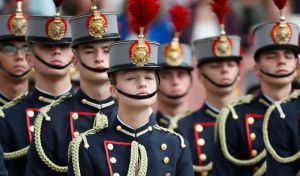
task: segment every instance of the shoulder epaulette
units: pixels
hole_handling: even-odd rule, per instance
[[[218,132],[221,148],[222,151],[226,159],[232,163],[239,166],[250,166],[258,163],[263,159],[264,159],[266,155],[266,151],[265,149],[259,154],[255,157],[251,159],[247,159],[243,160],[236,158],[229,153],[227,145],[226,136],[226,123],[228,116],[231,111],[232,114],[234,119],[238,119],[238,117],[236,113],[233,108],[235,106],[242,104],[249,103],[253,100],[253,96],[252,95],[248,95],[248,96],[243,97],[238,100],[234,102],[222,109],[218,123]]]
[[[15,98],[11,101],[7,103],[1,107],[0,108],[0,117],[3,118],[5,117],[5,115],[3,111],[6,109],[7,109],[23,101],[25,97],[25,95],[21,95],[23,96],[19,96]]]
[[[283,157],[278,154],[273,147],[270,142],[269,137],[268,131],[269,121],[271,115],[274,110],[277,109],[280,115],[280,118],[283,119],[286,117],[280,105],[283,103],[286,103],[290,101],[299,97],[300,95],[300,91],[298,90],[296,91],[294,91],[290,96],[285,99],[281,101],[276,102],[267,110],[263,123],[263,138],[266,148],[273,158],[277,161],[281,163],[289,163],[294,162],[299,159],[300,159],[300,151],[293,155],[288,157]]]
[[[70,93],[66,93],[65,95],[61,96],[61,97],[50,104],[46,106],[41,108],[38,115],[37,116],[35,122],[35,127],[34,139],[36,150],[38,154],[41,159],[48,167],[57,172],[63,172],[61,173],[67,172],[67,166],[59,166],[57,165],[48,158],[43,149],[41,139],[41,130],[44,117],[45,119],[45,120],[49,121],[52,119],[47,114],[51,109],[57,105],[58,105],[66,100],[72,96]]]
[[[162,127],[158,125],[154,125],[153,128],[161,132],[162,132],[173,135],[179,138],[180,140],[181,148],[185,148],[186,146],[185,141],[184,143],[184,138],[179,134],[169,129],[165,128]]]

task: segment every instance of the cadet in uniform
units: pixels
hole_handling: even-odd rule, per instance
[[[267,110],[263,124],[263,138],[267,151],[266,161],[267,165],[266,175],[275,176],[283,175],[288,176],[294,176],[300,174],[300,129],[300,115],[299,109],[300,99],[300,91],[296,90],[295,92],[291,94],[288,98],[279,102],[276,102]],[[277,5],[281,12],[281,19],[279,23],[282,25],[282,29],[287,31],[286,36],[289,38],[284,37],[285,41],[285,48],[288,48],[294,50],[296,57],[299,56],[300,48],[297,44],[299,43],[297,36],[299,33],[299,28],[292,24],[286,22],[283,15],[282,10],[284,6],[279,6]],[[277,26],[274,23],[273,26]],[[296,62],[295,68],[297,64]]]
[[[179,38],[184,26],[188,25],[189,19],[189,11],[184,7],[180,5],[176,5],[170,10],[170,14],[172,21],[175,26],[175,35],[172,41],[168,44],[163,45],[159,46],[158,55],[158,65],[164,68],[159,72],[161,80],[160,89],[158,96],[158,111],[156,115],[158,124],[163,127],[171,129],[176,129],[177,121],[184,116],[188,115],[189,111],[187,96],[192,85],[192,77],[191,73],[193,69],[191,62],[191,51],[189,46],[184,44],[179,43]]]
[[[35,136],[28,155],[28,160],[27,175],[47,175],[51,176],[58,175],[66,175],[68,163],[68,148],[70,141],[81,133],[93,128],[94,120],[96,123],[100,115],[106,115],[110,121],[116,115],[116,107],[109,91],[110,83],[106,71],[108,67],[108,45],[114,40],[119,40],[117,24],[117,13],[101,13],[94,5],[90,14],[75,17],[70,20],[73,41],[72,46],[74,49],[76,60],[74,60],[75,66],[79,71],[80,75],[80,88],[74,96],[65,97],[49,107],[43,108],[42,112],[36,120],[35,127]],[[94,19],[98,17],[102,17],[97,21]],[[95,30],[97,24],[100,29]],[[88,26],[86,25],[86,21],[89,21]]]
[[[224,108],[221,113],[218,129],[218,139],[217,143],[218,148],[216,152],[214,163],[215,175],[242,175],[246,176],[251,175],[263,175],[266,168],[265,158],[266,152],[262,134],[262,127],[265,114],[268,108],[274,101],[278,101],[288,97],[292,89],[292,82],[296,75],[297,57],[299,51],[298,42],[299,30],[297,25],[286,22],[282,16],[280,22],[263,24],[258,27],[253,31],[255,51],[254,55],[255,61],[255,71],[260,79],[261,87],[261,92],[257,97],[247,96],[242,98]],[[279,127],[275,130],[281,130]]]
[[[188,140],[190,144],[193,162],[193,168],[196,175],[203,175],[201,176],[211,175],[212,162],[214,151],[214,128],[220,109],[228,103],[233,101],[236,97],[235,89],[239,78],[239,61],[241,60],[240,51],[240,39],[238,36],[226,35],[223,22],[221,24],[221,34],[218,36],[210,38],[201,39],[194,41],[194,52],[198,60],[198,74],[203,84],[206,91],[206,99],[203,106],[198,110],[192,113],[192,114],[178,122],[178,132],[183,135],[184,138]]]
[[[108,72],[110,79],[112,85],[110,89],[113,97],[118,103],[118,116],[107,129],[107,120],[102,115],[102,120],[96,128],[80,135],[71,142],[70,146],[72,155],[70,160],[69,175],[137,175],[141,176],[150,175],[192,175],[192,168],[189,149],[187,144],[180,135],[156,125],[156,120],[150,109],[156,100],[156,96],[159,86],[157,59],[158,43],[145,41],[142,29],[138,40],[132,41],[117,42],[111,45],[109,49],[109,67]],[[149,14],[154,16],[153,12],[158,11],[158,1],[151,1],[151,9],[147,9],[141,1],[130,0],[129,3],[129,9],[136,9],[136,6],[140,7],[142,20]],[[131,11],[131,12],[137,20],[136,13]],[[142,26],[140,21],[138,21],[139,26]]]
[[[33,66],[35,70],[35,77],[36,83],[35,88],[31,94],[22,99],[15,101],[15,105],[9,108],[4,110],[4,117],[0,122],[0,141],[2,144],[5,154],[5,162],[9,175],[13,176],[20,175],[25,175],[26,166],[27,160],[26,156],[28,151],[29,145],[32,141],[34,128],[33,124],[39,108],[47,105],[61,96],[69,93],[71,89],[70,79],[68,74],[73,55],[70,45],[71,41],[71,35],[68,17],[61,17],[58,13],[56,16],[42,17],[38,16],[34,17],[28,17],[28,25],[27,38],[30,49]],[[27,55],[27,59],[29,59],[30,55]]]
[[[17,4],[18,6],[15,14],[9,15],[0,15],[0,25],[1,29],[0,34],[0,88],[0,106],[2,106],[13,99],[26,93],[28,89],[28,74],[31,69],[28,62],[25,58],[25,54],[27,54],[29,50],[26,41],[25,43],[26,27],[26,20],[25,16],[22,12],[22,1],[18,1]]]

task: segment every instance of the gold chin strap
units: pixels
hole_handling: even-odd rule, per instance
[[[228,116],[230,112],[237,115],[234,109],[234,107],[241,104],[245,104],[249,103],[253,100],[253,96],[249,95],[244,97],[243,97],[227,106],[222,110],[220,115],[218,127],[219,137],[221,148],[222,151],[226,159],[232,163],[238,166],[251,166],[258,163],[263,159],[264,159],[266,155],[266,151],[265,149],[255,157],[251,159],[245,159],[243,160],[236,158],[229,153],[227,145],[226,136],[226,123]],[[237,117],[233,117],[233,119],[237,120],[239,118]]]
[[[127,176],[146,176],[147,172],[148,164],[148,159],[146,150],[144,146],[135,141],[132,141],[131,146],[130,161]]]
[[[300,95],[300,91],[298,90],[296,91],[295,91],[287,98],[281,101],[277,102],[274,103],[267,111],[264,119],[263,126],[263,138],[266,148],[270,154],[274,159],[280,163],[290,163],[294,162],[299,159],[300,159],[300,151],[299,151],[295,154],[291,156],[285,157],[280,156],[275,150],[271,144],[269,138],[269,130],[268,132],[269,120],[271,115],[274,110],[277,109],[280,114],[280,120],[284,120],[286,118],[280,105],[280,104],[288,102],[299,97]]]

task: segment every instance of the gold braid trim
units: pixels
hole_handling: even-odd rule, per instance
[[[4,155],[4,159],[7,160],[12,160],[26,156],[28,152],[29,148],[29,146],[28,146],[26,147],[25,147],[19,150],[12,152],[5,152]]]
[[[19,103],[23,100],[25,96],[24,95],[20,95],[22,96],[19,96],[15,98],[11,101],[7,103],[1,107],[0,108],[0,116],[1,118],[5,118],[5,114],[4,114],[3,110],[7,109]]]
[[[178,128],[178,121],[188,116],[192,113],[191,111],[187,111],[187,112],[180,114],[176,115],[170,120],[170,124],[168,128],[169,129],[174,131],[174,130]]]
[[[185,141],[184,143],[184,138],[179,134],[173,131],[162,127],[158,125],[154,125],[153,128],[159,131],[160,131],[173,135],[178,137],[180,141],[181,147],[181,148],[185,148],[186,146]]]
[[[34,144],[36,148],[36,150],[40,158],[43,162],[45,164],[51,169],[54,171],[58,172],[63,173],[67,172],[68,168],[67,166],[61,166],[57,165],[52,161],[49,159],[44,150],[42,146],[41,135],[42,125],[44,117],[48,121],[52,120],[51,119],[47,114],[53,107],[63,102],[72,96],[70,93],[66,93],[66,94],[62,96],[58,99],[50,104],[40,109],[40,113],[37,116],[35,120],[35,123]]]
[[[148,159],[146,150],[144,146],[135,141],[132,141],[131,146],[130,161],[127,176],[146,176],[147,172],[148,163]]]
[[[68,152],[68,158],[70,159],[71,156],[71,160],[73,167],[74,175],[77,176],[81,176],[80,166],[79,159],[79,151],[81,142],[85,143],[84,144],[84,146],[87,150],[89,147],[89,145],[87,141],[86,136],[97,133],[98,132],[108,127],[108,120],[106,116],[101,116],[101,119],[99,119],[99,123],[101,121],[96,127],[86,131],[87,132],[82,133],[78,136],[73,139],[69,145]]]
[[[299,97],[300,95],[300,91],[296,91],[293,93],[287,98],[281,101],[277,102],[274,103],[267,111],[264,119],[263,126],[263,138],[266,148],[273,158],[277,161],[281,163],[289,163],[294,162],[300,158],[300,151],[293,155],[288,157],[283,157],[278,154],[273,147],[270,142],[269,135],[268,127],[269,125],[269,121],[271,114],[276,107],[280,112],[279,108],[281,103],[285,103],[293,99],[295,99]],[[283,121],[285,119],[281,117]],[[281,111],[283,110],[280,107]]]
[[[223,108],[220,114],[219,127],[218,126],[219,132],[219,134],[221,149],[226,159],[232,163],[238,166],[250,166],[256,164],[266,157],[266,151],[265,149],[259,154],[255,157],[251,159],[243,160],[236,158],[229,153],[227,145],[226,134],[226,123],[228,116],[230,112],[234,115],[234,112],[237,115],[234,110],[234,105],[235,106],[242,104],[250,103],[253,99],[253,96],[249,95],[247,96],[243,97],[240,99]]]
[[[202,166],[193,165],[193,168],[194,172],[200,173],[203,172],[208,172],[212,170],[213,164],[214,163],[210,162],[206,165]]]
[[[266,161],[264,161],[261,167],[255,172],[253,176],[260,176],[264,175],[267,169],[267,165]]]

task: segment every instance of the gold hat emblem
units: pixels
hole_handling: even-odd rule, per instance
[[[281,21],[281,22],[276,24],[273,28],[271,34],[273,41],[277,44],[288,44],[292,36],[292,31],[290,27],[290,25],[288,25],[285,21]]]
[[[87,23],[89,33],[91,36],[100,38],[106,33],[107,29],[107,20],[105,16],[100,12],[97,10],[95,10],[93,15],[92,15],[88,18]]]
[[[181,46],[178,42],[173,42],[172,40],[171,44],[168,45],[165,50],[166,62],[169,65],[174,66],[178,66],[182,64],[183,60],[183,50]]]
[[[65,35],[67,28],[66,22],[65,19],[61,18],[60,16],[56,16],[56,17],[49,20],[48,21],[46,27],[47,33],[50,38],[54,40],[61,40]]]
[[[8,29],[9,27],[10,32],[16,36],[25,36],[27,28],[26,18],[22,15],[24,14],[16,13],[17,14],[13,15],[9,18],[8,25]]]
[[[232,55],[232,41],[225,35],[221,35],[218,39],[214,41],[213,46],[213,53],[218,57],[227,57]]]
[[[27,29],[27,21],[25,17],[22,12],[22,1],[18,1],[17,3],[17,7],[16,12],[14,15],[10,16],[9,20],[8,21],[8,28],[12,34],[14,34],[16,36],[25,36]]]
[[[146,40],[146,43],[143,39],[139,39],[139,40],[132,43],[130,47],[130,56],[132,63],[140,67],[141,66],[143,66],[149,62],[150,56],[151,48],[148,42]]]

